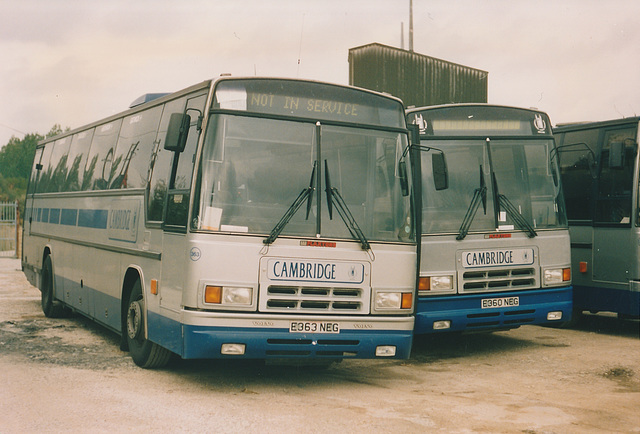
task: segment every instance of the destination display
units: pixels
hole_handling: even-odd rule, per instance
[[[508,108],[469,105],[453,107],[429,109],[410,113],[408,117],[408,122],[418,124],[421,135],[446,136],[471,136],[485,138],[491,136],[530,136],[551,135],[551,126],[546,114],[527,110],[519,110]]]
[[[534,252],[533,248],[519,248],[515,249],[497,249],[485,250],[463,251],[461,255],[462,266],[465,268],[492,267],[497,266],[525,265],[530,265],[534,263]]]
[[[351,262],[315,261],[292,259],[273,258],[268,260],[268,276],[269,280],[282,281],[326,282],[337,283],[361,284],[364,280],[364,264]]]
[[[326,84],[297,82],[293,80],[286,85],[279,81],[257,79],[255,80],[232,80],[220,82],[216,88],[215,95],[214,108],[301,117],[314,119],[378,125],[401,128],[403,124],[399,101],[359,90],[343,88]]]

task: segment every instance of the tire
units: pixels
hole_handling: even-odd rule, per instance
[[[42,269],[41,288],[41,303],[42,309],[46,317],[51,318],[56,318],[65,317],[66,311],[61,302],[55,300],[54,281],[51,258],[49,254],[44,260]]]
[[[165,366],[169,362],[172,352],[146,339],[145,320],[145,309],[140,282],[138,279],[132,289],[127,306],[125,326],[123,333],[126,337],[127,342],[130,354],[135,364],[143,368],[157,368]]]

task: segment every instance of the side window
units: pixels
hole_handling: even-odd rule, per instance
[[[68,153],[71,142],[71,137],[65,137],[55,141],[53,150],[50,161],[50,166],[53,170],[47,191],[54,192],[64,191],[64,186],[67,175],[67,163]]]
[[[88,157],[85,170],[82,179],[82,190],[103,190],[108,188],[108,182],[110,178],[114,152],[122,120],[122,118],[96,127]]]
[[[636,148],[635,138],[636,134],[635,128],[627,128],[605,131],[600,161],[600,174],[598,182],[595,215],[595,223],[623,224],[630,225],[631,213],[631,202],[633,183],[633,172],[635,160]],[[612,147],[612,143],[621,143],[623,146],[621,167],[612,167],[609,162]]]
[[[110,189],[129,188],[144,188],[147,184],[147,177],[150,158],[154,150],[158,127],[162,111],[162,106],[157,106],[124,118],[110,172],[109,185]]]
[[[43,193],[48,191],[48,187],[53,171],[53,169],[50,164],[51,157],[53,150],[54,144],[53,140],[45,144],[40,163],[42,166],[39,172],[39,177],[36,184],[36,188],[35,192],[39,193]]]
[[[36,187],[39,177],[38,175],[41,174],[41,161],[43,153],[43,147],[37,147],[35,152],[33,164],[31,172],[28,186],[27,195],[30,195],[36,192]]]
[[[564,134],[564,140],[560,144],[559,153],[560,167],[567,212],[569,220],[591,221],[591,209],[593,196],[594,170],[594,162],[593,155],[597,155],[598,128],[589,130],[569,132]]]
[[[204,106],[206,99],[206,94],[188,99],[185,112],[191,116],[191,122],[184,151],[181,153],[175,153],[174,158],[178,158],[177,167],[174,168],[175,172],[170,180],[168,202],[165,223],[165,227],[170,226],[180,230],[185,229],[187,225],[191,181],[195,160],[197,144],[200,133],[198,129],[199,121],[199,117],[203,112]]]
[[[184,112],[186,101],[185,97],[165,103],[157,136],[156,144],[151,154],[149,170],[151,173],[151,179],[148,188],[147,221],[154,221],[158,222],[162,221],[163,217],[165,201],[168,188],[173,153],[164,149],[164,142],[171,114]]]
[[[187,112],[191,117],[191,123],[186,144],[185,149],[180,155],[175,180],[175,184],[173,188],[178,189],[190,189],[195,159],[197,145],[199,134],[197,130],[198,118],[202,112],[206,98],[206,94],[199,97],[189,99],[187,103]]]
[[[67,175],[64,183],[63,190],[66,191],[76,191],[81,190],[83,173],[85,166],[91,143],[93,137],[94,129],[83,131],[74,135],[71,142],[66,163],[67,166],[66,171]]]

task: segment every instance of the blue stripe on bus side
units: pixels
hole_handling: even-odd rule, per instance
[[[78,210],[76,209],[62,209],[60,223],[63,225],[72,226],[76,226],[77,222]]]
[[[107,229],[108,214],[108,210],[95,210],[84,209],[80,210],[79,209],[78,224],[79,227],[83,227],[103,229]]]
[[[104,209],[71,209],[49,208],[39,208],[34,210],[34,220],[38,222],[90,228],[99,229],[107,229],[109,211]]]

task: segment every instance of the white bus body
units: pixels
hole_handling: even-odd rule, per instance
[[[22,264],[29,281],[41,289],[44,314],[54,317],[76,310],[122,335],[122,348],[130,351],[135,362],[142,367],[163,366],[173,353],[185,358],[270,358],[281,359],[408,358],[412,341],[417,255],[409,196],[402,190],[396,165],[408,141],[402,104],[398,99],[354,88],[300,80],[225,77],[154,99],[122,113],[42,142],[37,149],[27,196]]]

